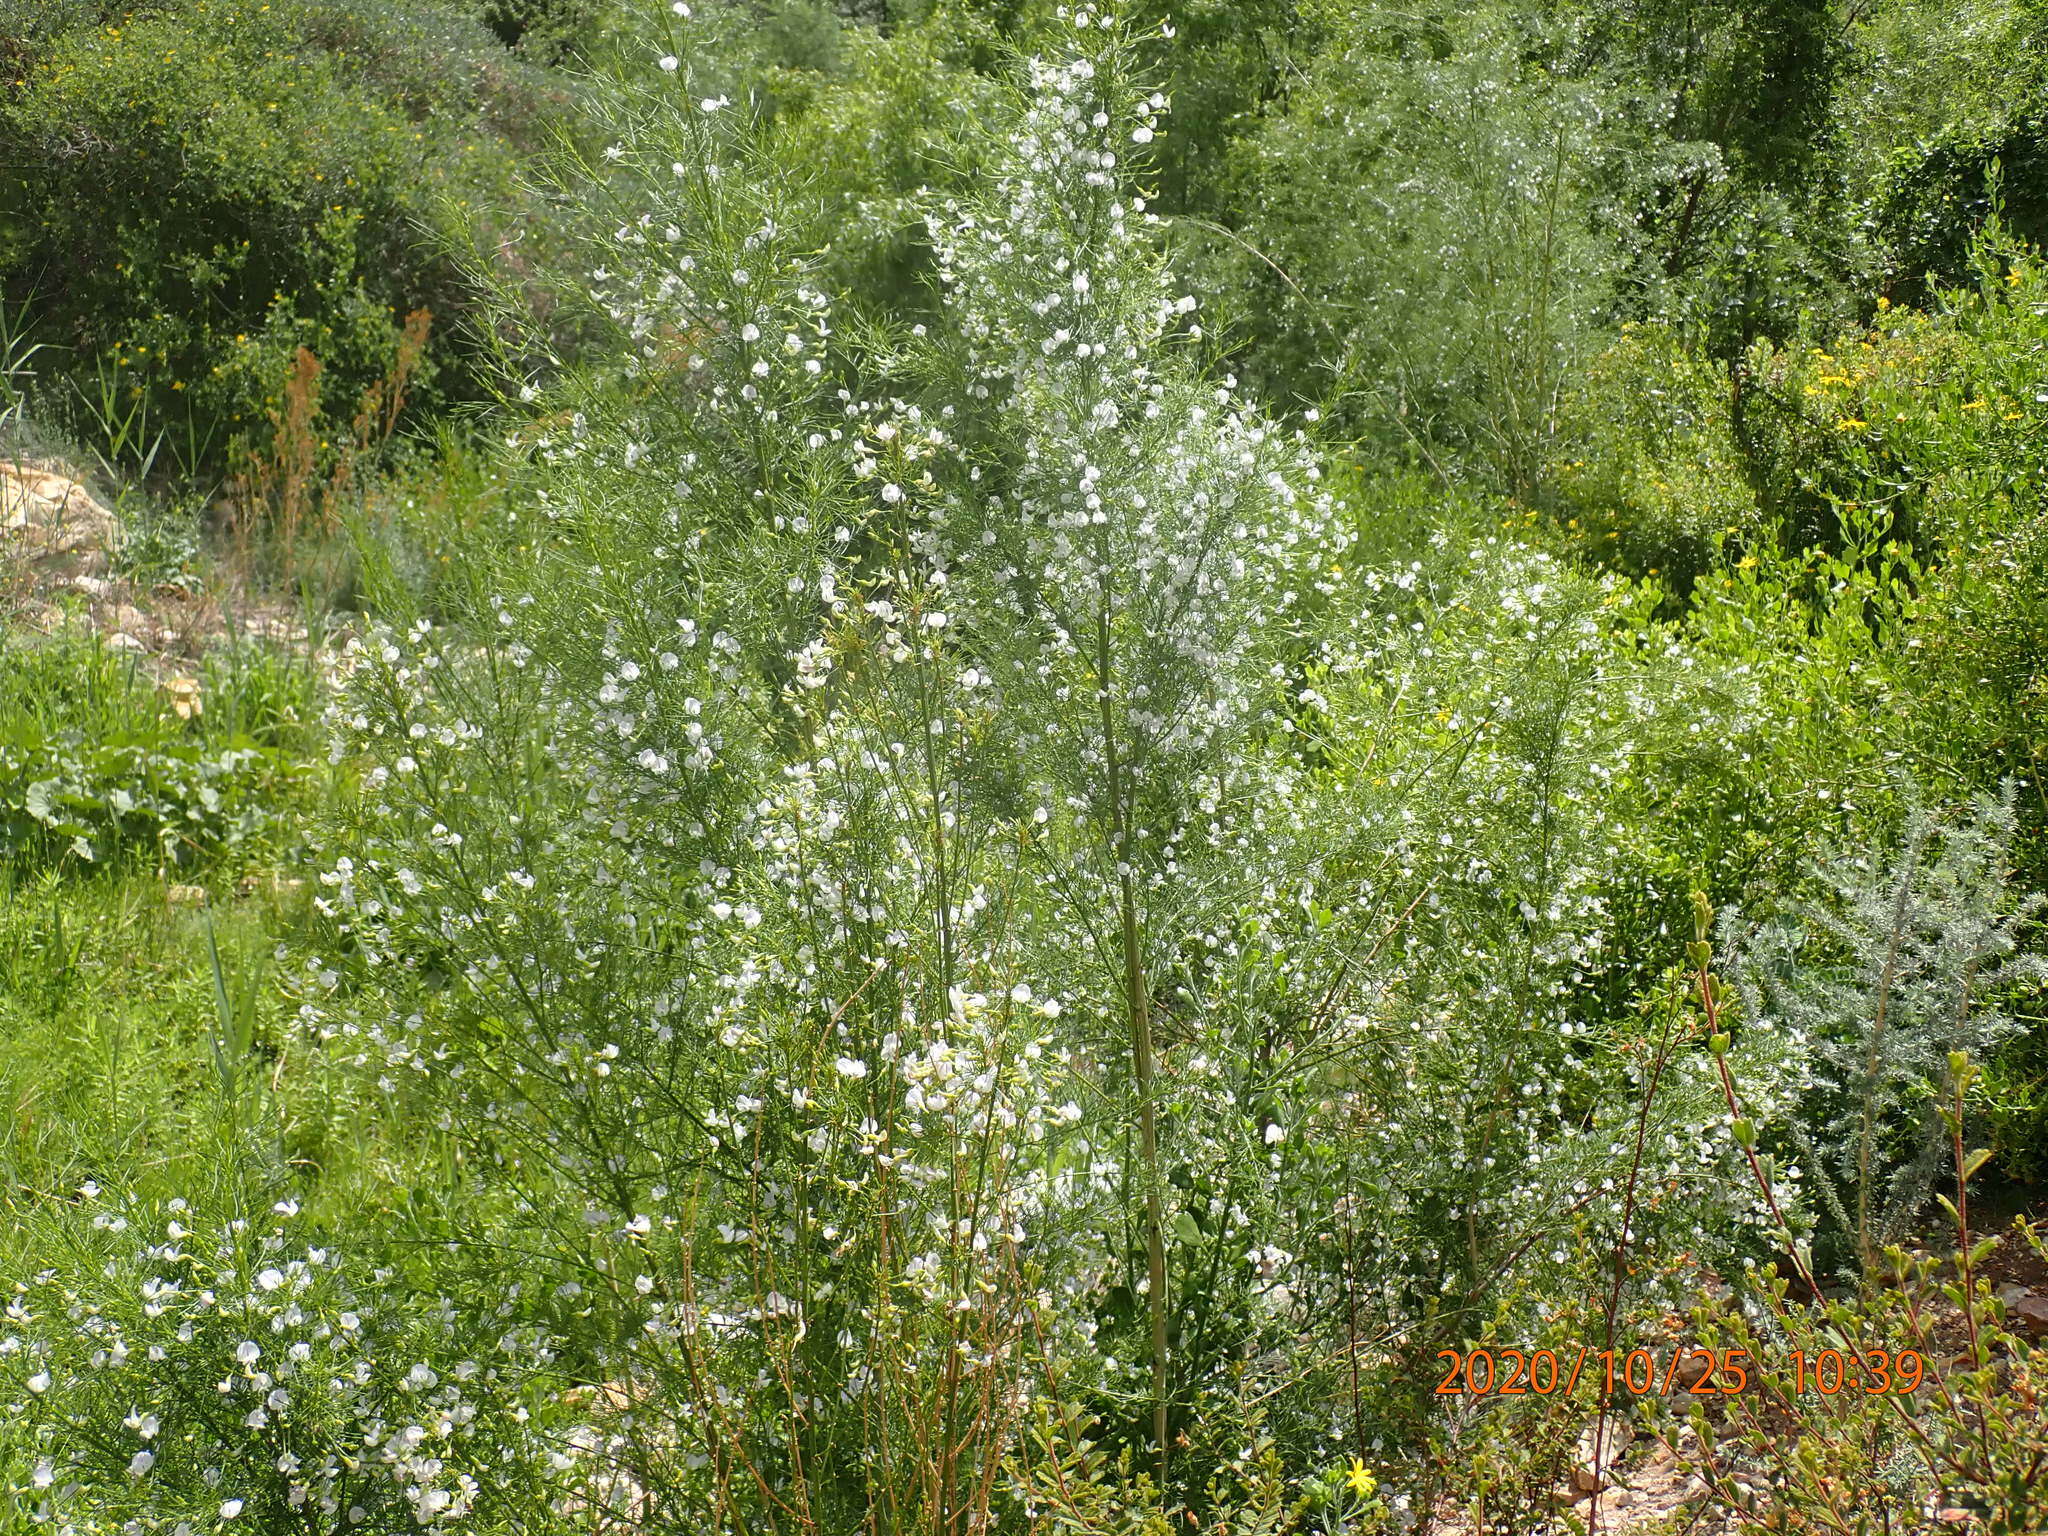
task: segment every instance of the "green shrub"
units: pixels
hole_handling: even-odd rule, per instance
[[[1504,6],[1407,8],[1307,6],[1309,35],[1328,39],[1292,79],[1284,98],[1227,146],[1227,236],[1188,230],[1225,293],[1221,316],[1246,346],[1246,376],[1278,401],[1322,406],[1384,453],[1452,472],[1472,468],[1519,495],[1535,487],[1549,452],[1558,389],[1588,347],[1616,257],[1614,223],[1594,219],[1602,101],[1598,87],[1570,72],[1571,26]]]
[[[1909,1],[1871,9],[1858,28],[1839,103],[1839,143],[1855,151],[1843,159],[1856,198],[1863,203],[1879,266],[1872,275],[1894,301],[1919,303],[1973,275],[1973,243],[1984,225],[1996,217],[2034,244],[2048,238],[2048,70],[2043,70],[2044,16],[2040,5],[1996,0]]]
[[[1729,413],[1730,374],[1681,333],[1666,326],[1624,326],[1620,336],[1575,377],[1560,408],[1560,441],[1548,488],[1552,511],[1567,538],[1593,559],[1636,575],[1654,577],[1681,599],[1716,562],[1725,544],[1752,545],[1763,531],[1757,498]]]
[[[0,288],[27,311],[45,353],[44,413],[67,416],[83,441],[125,438],[128,469],[158,448],[190,476],[239,468],[238,450],[268,441],[292,356],[303,346],[320,358],[329,380],[323,436],[340,437],[362,391],[391,371],[403,315],[424,306],[442,321],[417,389],[429,403],[475,390],[459,331],[470,290],[445,249],[458,218],[531,224],[514,188],[513,146],[539,135],[558,93],[475,24],[425,3],[402,9],[333,0],[274,6],[250,0],[197,0],[69,13],[63,25],[17,35],[0,104]]]
[[[1748,1265],[1725,1296],[1708,1298],[1693,1310],[1693,1338],[1710,1349],[1742,1351],[1749,1390],[1719,1402],[1689,1397],[1683,1428],[1657,1401],[1643,1403],[1644,1418],[1704,1488],[1708,1507],[1727,1512],[1742,1528],[1869,1536],[1926,1512],[1936,1525],[1963,1522],[1992,1536],[2031,1536],[2048,1513],[2038,1472],[2048,1451],[2039,1393],[2048,1351],[2015,1329],[1986,1262],[2003,1246],[2023,1267],[2048,1261],[2041,1235],[2022,1218],[2005,1234],[1982,1235],[1971,1223],[1970,1179],[1988,1154],[1966,1150],[1964,1110],[1976,1065],[1958,1050],[1925,1086],[1933,1102],[1949,1194],[1939,1196],[1949,1230],[1932,1253],[1888,1246],[1860,1288],[1823,1293],[1802,1244],[1781,1230],[1779,1262]],[[1760,1184],[1770,1185],[1774,1161],[1766,1156],[1753,1164]]]

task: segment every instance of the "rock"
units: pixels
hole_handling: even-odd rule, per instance
[[[1633,1432],[1626,1423],[1611,1418],[1606,1424],[1597,1464],[1594,1456],[1596,1428],[1590,1427],[1583,1431],[1574,1449],[1570,1476],[1572,1487],[1581,1494],[1597,1493],[1609,1486],[1613,1469],[1625,1452],[1633,1437]]]
[[[107,641],[108,646],[113,649],[139,653],[145,653],[148,649],[147,644],[135,635],[124,631],[111,635]]]
[[[1673,1403],[1681,1405],[1692,1401],[1692,1390],[1712,1373],[1713,1365],[1709,1352],[1696,1350],[1686,1352],[1675,1375],[1675,1390],[1668,1396]]]
[[[0,460],[0,532],[33,559],[61,556],[101,559],[119,544],[120,524],[113,514],[94,500],[76,479],[56,466],[26,461]]]
[[[2008,1315],[2022,1332],[2034,1339],[2048,1338],[2048,1297],[2030,1292],[2008,1304]]]

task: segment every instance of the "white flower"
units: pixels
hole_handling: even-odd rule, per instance
[[[1278,1123],[1269,1123],[1266,1127],[1264,1133],[1264,1140],[1267,1145],[1274,1145],[1285,1139],[1287,1135],[1286,1128]]]
[[[665,72],[674,73],[678,67],[679,61],[675,55],[663,55],[658,61],[661,69]]]
[[[835,1060],[835,1068],[840,1075],[852,1079],[863,1079],[868,1074],[868,1066],[864,1061],[854,1058],[841,1056]]]
[[[243,1508],[243,1501],[239,1499],[231,1499],[224,1502],[220,1509],[220,1518],[224,1520],[231,1520],[238,1516]]]
[[[153,1452],[145,1449],[136,1453],[131,1459],[127,1470],[131,1477],[139,1477],[147,1473],[154,1464],[155,1457]]]
[[[51,1461],[46,1458],[38,1461],[33,1471],[31,1480],[32,1486],[38,1489],[50,1488],[54,1479],[54,1467]]]
[[[29,1378],[27,1385],[31,1393],[40,1394],[46,1391],[51,1384],[51,1377],[48,1370],[38,1372]]]
[[[242,1341],[235,1350],[235,1356],[238,1362],[246,1366],[254,1364],[260,1357],[262,1352],[260,1346],[252,1341]]]

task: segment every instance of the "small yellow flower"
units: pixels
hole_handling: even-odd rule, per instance
[[[1377,1484],[1373,1475],[1365,1466],[1362,1459],[1354,1458],[1346,1475],[1346,1481],[1351,1490],[1362,1498],[1371,1496],[1376,1490]]]

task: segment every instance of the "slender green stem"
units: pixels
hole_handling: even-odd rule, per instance
[[[1112,649],[1107,604],[1098,614],[1096,671],[1113,844],[1118,876],[1120,932],[1127,1020],[1138,1099],[1141,1162],[1145,1196],[1154,1425],[1161,1494],[1165,1489],[1168,1461],[1169,1361],[1163,1207],[1158,1175],[1158,1137],[1154,1082],[1155,1060],[1141,924],[1131,862],[1130,809],[1123,765],[1118,752],[1110,686]]]

